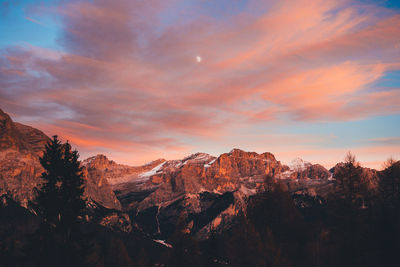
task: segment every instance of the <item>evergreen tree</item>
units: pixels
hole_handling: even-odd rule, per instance
[[[42,218],[42,222],[41,226],[42,230],[50,231],[56,227],[60,218],[61,211],[61,207],[59,192],[63,168],[63,148],[61,143],[55,135],[52,140],[46,145],[44,155],[40,158],[40,162],[45,171],[42,175],[43,182],[40,189],[35,188],[36,194],[35,200],[29,203],[31,208]]]
[[[37,232],[33,235],[29,249],[35,265],[73,266],[82,265],[83,254],[83,249],[85,245],[82,234],[80,232],[80,221],[84,215],[85,201],[83,197],[84,187],[84,183],[82,169],[78,160],[79,156],[77,151],[72,151],[69,143],[62,144],[55,135],[52,140],[47,144],[43,155],[39,160],[45,171],[42,174],[43,183],[41,187],[36,189],[36,198],[30,203],[30,207],[42,218],[42,222]]]
[[[79,155],[77,151],[72,151],[69,143],[67,142],[64,146],[64,152],[62,160],[63,162],[62,175],[62,179],[59,194],[62,207],[59,226],[64,232],[65,230],[69,236],[71,230],[79,223],[79,219],[84,215],[85,203],[85,199],[82,197],[84,192],[84,182],[82,172],[82,168],[79,161],[78,162]]]

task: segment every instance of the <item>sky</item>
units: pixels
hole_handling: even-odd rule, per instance
[[[329,167],[343,160],[348,151],[354,153],[363,166],[380,169],[388,158],[400,159],[400,1],[300,0],[107,0],[67,1],[24,0],[0,1],[0,108],[11,115],[14,120],[40,129],[50,136],[56,134],[73,144],[83,158],[101,153],[120,163],[138,165],[158,158],[177,159],[196,152],[205,152],[216,156],[235,148],[258,152],[272,152],[282,163],[288,163],[297,157]]]

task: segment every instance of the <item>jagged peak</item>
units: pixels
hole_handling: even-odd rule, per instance
[[[272,153],[268,152],[265,152],[261,154],[259,154],[256,152],[248,152],[241,149],[235,148],[228,153],[227,154],[228,156],[239,157],[240,157],[259,158],[260,159],[276,161],[275,157]]]
[[[212,157],[214,157],[209,154],[201,152],[197,152],[197,153],[192,154],[184,158],[182,161],[193,160],[206,160]]]
[[[1,108],[0,111],[0,120],[7,120],[12,121],[11,116],[10,118],[9,114],[5,113]]]
[[[89,162],[95,160],[101,159],[108,160],[107,156],[103,154],[97,154],[97,155],[90,157],[84,160],[84,161],[88,161]]]
[[[144,165],[144,166],[148,166],[157,165],[161,163],[166,161],[166,159],[162,158],[160,158],[149,162],[145,164]]]
[[[243,153],[250,153],[248,152],[247,152],[241,149],[237,148],[233,148],[228,154]]]
[[[82,161],[82,164],[86,166],[87,165],[100,164],[104,165],[105,164],[109,165],[110,164],[116,164],[114,161],[110,160],[103,154],[97,154],[97,155],[90,157]]]
[[[306,161],[299,157],[297,157],[291,161],[289,165],[290,168],[293,169],[306,169],[306,168],[311,166],[312,164],[310,162]]]

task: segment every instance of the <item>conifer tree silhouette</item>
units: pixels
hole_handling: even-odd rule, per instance
[[[80,242],[82,238],[80,231],[80,222],[84,214],[85,206],[85,199],[83,198],[84,188],[84,184],[82,168],[78,159],[79,155],[77,151],[72,151],[69,143],[62,144],[55,135],[52,139],[46,146],[43,156],[40,158],[40,162],[45,171],[42,174],[43,183],[41,187],[36,189],[36,198],[29,205],[42,219],[41,225],[33,237],[30,245],[31,253],[35,259],[34,264],[40,266],[46,265],[63,266],[76,266],[77,261],[82,263],[82,244],[85,242]]]

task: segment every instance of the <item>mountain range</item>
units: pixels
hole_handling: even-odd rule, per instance
[[[269,180],[278,183],[292,194],[301,194],[325,196],[335,191],[335,172],[338,165],[329,170],[318,164],[312,164],[296,158],[290,165],[281,164],[269,151],[261,154],[234,149],[217,157],[204,153],[197,153],[179,160],[158,159],[141,166],[131,166],[120,164],[108,159],[105,155],[97,155],[81,161],[86,184],[85,191],[88,206],[93,212],[86,220],[95,220],[101,225],[119,231],[129,232],[133,230],[141,232],[155,240],[165,240],[173,233],[177,224],[183,220],[187,232],[199,239],[206,239],[212,231],[221,232],[230,227],[240,214],[246,214],[246,204],[249,198],[265,190]],[[42,131],[13,121],[9,115],[0,110],[0,195],[7,196],[26,208],[29,201],[34,197],[33,189],[41,185],[41,174],[43,170],[38,160],[42,154],[46,143],[50,140]],[[370,180],[369,186],[374,189],[377,171],[364,167],[365,176]]]

